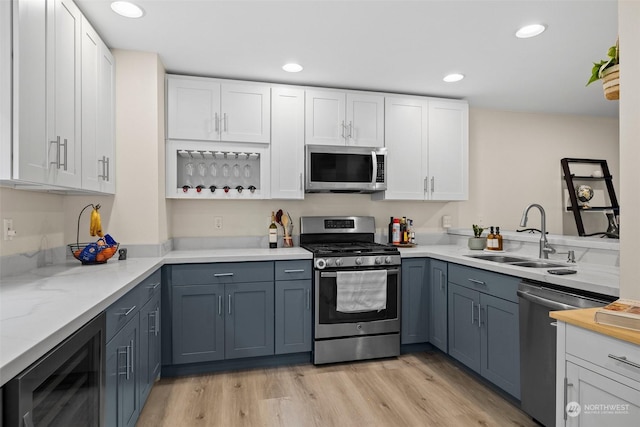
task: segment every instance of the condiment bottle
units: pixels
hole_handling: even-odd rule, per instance
[[[395,218],[393,219],[392,238],[392,243],[395,244],[400,244],[400,220],[399,218]]]
[[[500,233],[500,228],[498,227],[496,227],[496,233],[494,236],[494,241],[498,242],[497,243],[497,245],[496,249],[500,251],[504,250],[503,249],[503,237]]]
[[[494,233],[494,228],[492,225],[490,228],[490,231],[487,237],[486,249],[489,250],[494,250],[494,242],[495,238]]]

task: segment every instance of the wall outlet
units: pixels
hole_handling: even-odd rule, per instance
[[[219,216],[215,217],[214,218],[214,228],[217,230],[222,230],[223,228],[223,218]]]
[[[5,241],[8,240],[13,240],[13,237],[16,236],[17,232],[15,230],[13,226],[13,220],[11,219],[4,219],[3,222],[3,238]]]
[[[442,227],[446,229],[451,228],[452,224],[451,223],[451,216],[449,215],[444,215],[442,218]]]

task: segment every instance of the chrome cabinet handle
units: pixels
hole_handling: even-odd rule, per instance
[[[56,160],[50,162],[50,165],[54,165],[58,170],[60,167],[60,136],[57,136],[55,141],[50,141],[50,144],[56,144]]]
[[[147,285],[147,289],[154,290],[160,285],[160,282],[154,284],[152,284],[148,286]]]
[[[229,277],[234,275],[234,273],[232,272],[228,273],[214,273],[214,277]]]
[[[104,168],[105,166],[106,171],[105,176],[106,174],[105,181],[110,181],[110,159],[109,157],[105,157]]]
[[[424,180],[424,192],[428,192],[428,177],[425,177]]]
[[[632,367],[640,369],[640,364],[633,362],[628,360],[626,356],[617,356],[609,353],[608,357],[619,362],[632,366]]]
[[[344,119],[341,123],[341,135],[343,139],[347,138],[345,136],[345,126],[346,128],[345,124]]]
[[[293,269],[289,270],[284,270],[285,273],[302,273],[306,270],[304,269]]]
[[[550,326],[555,327],[557,327],[557,321],[553,322],[552,323],[551,321]]]
[[[129,315],[132,311],[136,309],[136,307],[135,305],[133,306],[123,313],[120,313],[120,316],[125,316],[125,317]]]
[[[483,323],[482,320],[482,308],[480,304],[477,305],[478,309],[478,327],[481,328]]]
[[[155,314],[154,318],[155,322],[155,326],[154,331],[157,337],[160,332],[160,309],[158,306],[155,311]]]
[[[486,286],[486,283],[483,281],[478,280],[476,279],[468,278],[468,281],[479,285]]]
[[[63,144],[59,144],[63,147],[64,147],[64,163],[60,165],[62,166],[64,171],[67,171],[67,167],[68,149],[68,141],[65,137]]]
[[[34,427],[33,418],[32,420],[31,410],[23,415],[23,422],[25,427]]]
[[[232,303],[232,296],[230,293],[228,296],[228,314],[231,315],[232,313],[232,307],[231,309]]]
[[[133,340],[134,339],[130,340],[129,352],[130,352],[129,356],[130,362],[128,362],[130,365],[130,372],[133,373],[134,373],[133,355],[134,351],[134,342]]]
[[[475,324],[474,307],[475,306],[474,301],[471,301],[471,324]]]
[[[310,310],[310,289],[307,289],[306,294],[307,294],[306,303],[306,309],[309,310]]]
[[[222,295],[219,295],[218,298],[218,315],[221,316],[222,314]]]

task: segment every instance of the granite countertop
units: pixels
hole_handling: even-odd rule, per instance
[[[145,279],[164,264],[312,259],[311,253],[299,247],[274,249],[259,248],[208,249],[170,251],[165,257],[144,258],[131,258],[125,261],[111,260],[105,264],[89,266],[81,266],[74,260],[61,264],[36,269],[27,274],[3,279],[0,285],[0,387],[41,357],[139,283]],[[543,269],[534,269],[518,267],[470,258],[465,256],[477,252],[458,245],[426,245],[413,248],[400,248],[402,258],[429,257],[496,272],[610,295],[618,296],[618,267],[581,264],[567,265],[578,270],[577,274],[569,276],[552,276]]]

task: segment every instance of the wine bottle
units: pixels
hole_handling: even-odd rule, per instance
[[[277,227],[275,223],[275,214],[272,210],[271,219],[271,223],[269,227],[269,248],[277,248],[277,242],[278,234]]]
[[[388,226],[388,243],[391,244],[393,243],[393,227],[394,217],[390,217],[390,222]]]

